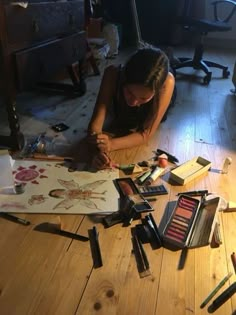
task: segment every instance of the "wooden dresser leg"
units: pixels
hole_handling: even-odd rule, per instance
[[[8,100],[6,103],[6,110],[7,110],[9,126],[10,130],[10,136],[0,135],[0,147],[4,147],[8,148],[12,150],[20,150],[23,148],[24,144],[25,143],[23,134],[20,131],[20,126],[16,110],[16,103]]]
[[[232,78],[232,82],[234,85],[236,91],[236,61],[235,61],[233,73]]]
[[[80,95],[84,95],[86,92],[85,71],[84,73],[84,62],[85,61],[81,60],[78,62],[74,63],[71,65],[67,67],[68,71],[69,74],[73,84],[75,91],[80,93]]]

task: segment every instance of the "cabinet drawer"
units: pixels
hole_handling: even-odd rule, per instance
[[[85,56],[87,47],[86,44],[86,37],[84,31],[66,37],[57,39],[47,43],[32,48],[19,51],[14,53],[13,56],[15,62],[16,70],[17,87],[20,91],[24,89],[32,86],[39,81],[41,81],[49,78],[55,74],[64,67],[68,66],[81,59]]]
[[[84,0],[74,0],[76,1],[35,3],[29,4],[27,8],[23,8],[15,5],[4,5],[5,11],[6,25],[8,41],[9,45],[19,49],[23,48],[30,45],[34,45],[38,41],[48,40],[48,39],[59,36],[76,32],[84,29]]]

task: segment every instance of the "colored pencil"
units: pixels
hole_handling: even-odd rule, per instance
[[[204,308],[205,306],[213,297],[223,286],[229,279],[232,275],[233,273],[231,272],[223,278],[215,288],[207,297],[200,306],[200,308]]]

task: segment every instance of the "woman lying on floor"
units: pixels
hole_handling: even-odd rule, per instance
[[[140,145],[146,143],[154,134],[165,114],[170,103],[174,88],[175,80],[169,69],[169,62],[167,57],[164,52],[159,49],[145,48],[137,51],[132,55],[124,66],[109,66],[105,69],[96,103],[91,120],[88,127],[88,133],[87,140],[94,150],[93,166],[99,169],[105,168],[110,166],[109,152],[116,150],[128,148]]]

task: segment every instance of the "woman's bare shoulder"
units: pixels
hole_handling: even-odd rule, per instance
[[[164,85],[167,87],[173,87],[175,83],[175,79],[173,74],[170,72],[169,72],[165,81]]]
[[[175,83],[175,79],[174,75],[170,72],[169,72],[163,85],[160,92],[162,96],[163,95],[167,95],[165,94],[172,95],[174,89]]]
[[[171,94],[173,90],[175,85],[175,80],[174,75],[170,72],[169,72],[163,85],[161,91],[165,93],[167,92],[171,92]]]

